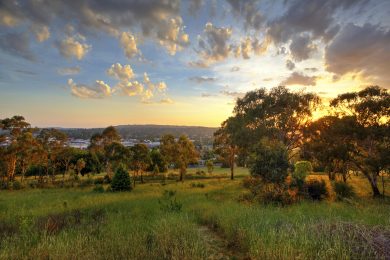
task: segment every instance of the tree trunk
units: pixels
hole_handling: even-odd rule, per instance
[[[377,197],[381,196],[380,192],[377,185],[377,179],[374,177],[369,175],[369,173],[364,172],[364,174],[367,178],[369,181],[370,185],[372,189],[373,195],[373,197]]]
[[[141,170],[140,174],[140,178],[142,185],[144,182],[143,177],[143,173]]]
[[[385,196],[385,183],[384,174],[386,173],[382,172],[381,181],[382,179],[382,195]]]
[[[186,169],[184,168],[180,168],[180,170],[179,181],[183,182],[184,178],[184,176]]]
[[[8,181],[12,181],[14,180],[14,176],[16,167],[16,156],[11,156],[11,159],[10,157],[7,169]]]
[[[230,179],[233,180],[234,178],[234,159],[235,155],[234,148],[231,149],[233,150],[230,157],[230,168],[231,174]]]

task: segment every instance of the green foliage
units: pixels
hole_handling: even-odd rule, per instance
[[[292,181],[291,185],[294,187],[297,187],[299,192],[303,192],[305,181],[306,177],[312,172],[312,166],[310,162],[308,161],[299,161],[295,163],[294,170],[291,176],[292,177]]]
[[[93,188],[93,192],[99,193],[103,193],[105,191],[103,185],[99,184],[95,185],[95,187]]]
[[[159,201],[161,211],[162,210],[168,212],[180,212],[182,208],[182,204],[176,200],[176,191],[172,190],[164,190],[162,198]]]
[[[94,184],[104,184],[105,182],[104,177],[98,177],[94,179]]]
[[[12,182],[12,189],[15,190],[19,190],[23,188],[22,184],[18,181],[16,181],[16,180]]]
[[[281,184],[284,183],[288,175],[287,171],[289,166],[287,150],[284,145],[278,142],[270,141],[263,139],[261,143],[257,146],[253,154],[252,153],[250,172],[252,176],[257,176],[261,177],[264,182],[267,183]]]
[[[191,183],[191,187],[196,188],[204,188],[205,186],[205,184],[203,183],[200,182],[196,183]]]
[[[127,170],[126,170],[125,166],[121,165],[116,171],[112,179],[111,186],[112,191],[116,192],[117,191],[130,191],[131,189],[131,182],[130,177]]]
[[[352,198],[355,196],[355,192],[352,186],[345,182],[343,182],[337,181],[333,183],[333,187],[336,194],[338,200],[341,200],[347,198]]]
[[[291,205],[294,201],[292,197],[288,192],[288,190],[284,189],[265,189],[260,195],[259,197],[262,203],[267,204],[272,204],[276,205],[283,206]]]
[[[326,184],[324,180],[318,181],[320,180],[310,180],[312,181],[308,181],[305,186],[306,186],[307,193],[310,198],[314,200],[322,200],[328,196],[328,192]]]
[[[112,182],[112,178],[109,176],[111,175],[105,174],[103,178],[104,183],[106,184],[110,184]]]

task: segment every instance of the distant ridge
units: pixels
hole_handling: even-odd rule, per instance
[[[122,125],[114,126],[120,134],[124,139],[155,139],[160,137],[165,134],[172,134],[177,137],[184,134],[188,136],[192,139],[198,140],[204,138],[212,138],[214,133],[218,129],[214,127],[192,126],[164,125],[147,124],[145,125]],[[56,129],[66,133],[69,137],[73,138],[82,139],[89,139],[93,135],[97,133],[101,133],[104,128],[66,128],[56,127]]]

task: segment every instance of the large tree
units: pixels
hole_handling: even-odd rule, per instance
[[[351,161],[357,169],[362,172],[369,182],[371,186],[374,198],[380,195],[377,182],[380,175],[388,171],[390,166],[390,95],[387,90],[376,86],[370,86],[360,91],[342,94],[331,101],[331,105],[335,110],[335,115],[341,118],[349,118],[354,121],[356,126],[344,135],[349,137],[349,143],[353,144],[353,149],[351,152]]]
[[[144,183],[143,174],[144,171],[150,166],[151,162],[150,154],[149,151],[148,147],[144,144],[135,144],[131,149],[133,155],[132,160],[132,168],[134,172],[133,182],[135,187],[135,176],[136,176],[140,175],[140,179],[141,183]]]
[[[303,136],[303,130],[312,119],[312,113],[320,103],[320,99],[314,93],[292,92],[285,87],[279,86],[268,91],[264,88],[248,92],[244,97],[237,100],[234,110],[235,116],[242,117],[243,122],[242,127],[246,128],[250,133],[251,138],[251,142],[245,142],[243,149],[249,149],[256,145],[264,136],[272,140],[277,140],[284,144],[289,154],[289,158],[294,157],[297,150],[302,144]]]
[[[31,132],[30,124],[25,121],[24,117],[20,116],[15,116],[11,118],[7,118],[0,120],[0,127],[7,132],[9,139],[10,143],[7,147],[3,149],[3,153],[2,158],[6,166],[6,170],[7,176],[8,181],[13,181],[15,177],[15,174],[18,161],[18,152],[20,152],[20,146],[18,142],[18,138],[22,135],[28,132]],[[0,138],[4,140],[4,137]]]
[[[195,163],[199,159],[199,155],[192,141],[188,139],[188,137],[184,135],[180,136],[178,140],[175,140],[174,136],[170,135],[164,135],[161,139],[160,150],[166,161],[169,165],[174,165],[178,169],[180,174],[178,180],[183,181],[185,173],[187,168],[190,163]]]

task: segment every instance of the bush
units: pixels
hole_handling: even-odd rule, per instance
[[[204,188],[205,186],[205,184],[201,183],[191,183],[191,187],[196,188]]]
[[[351,198],[355,196],[355,194],[354,190],[352,186],[344,182],[342,182],[336,181],[335,183],[334,181],[333,187],[336,194],[337,199],[340,200],[344,199],[345,198]]]
[[[131,182],[130,177],[126,169],[122,164],[121,166],[119,166],[114,175],[112,179],[111,186],[112,191],[130,191],[131,189]]]
[[[106,174],[103,178],[105,184],[110,184],[112,180],[113,179],[109,176],[111,175]]]
[[[12,189],[15,190],[19,190],[23,188],[22,184],[18,181],[13,181],[12,184]]]
[[[255,150],[255,152],[252,156],[250,164],[251,164],[250,172],[252,176],[259,176],[266,183],[280,184],[284,183],[288,175],[287,171],[289,166],[288,159],[288,155],[286,147],[281,143],[274,141],[269,141],[266,139],[264,139]]]
[[[99,177],[95,179],[94,182],[95,186],[97,184],[104,184],[105,182],[104,181],[104,177]]]
[[[103,193],[105,191],[103,186],[104,185],[99,184],[95,185],[95,186],[93,190],[95,192],[99,193]]]
[[[92,186],[90,185],[94,184],[94,182],[92,178],[88,178],[86,179],[81,181],[79,185],[79,187],[83,188],[85,187]]]
[[[290,205],[294,202],[294,198],[290,195],[287,189],[269,189],[263,191],[260,196],[261,200],[264,204],[274,204],[282,206]]]
[[[325,181],[323,180],[319,181],[317,180],[313,180],[308,182],[307,182],[305,186],[306,186],[307,193],[310,198],[314,200],[321,200],[327,197],[328,196],[328,192]]]
[[[180,212],[182,208],[182,204],[177,201],[176,198],[176,191],[170,190],[164,190],[164,192],[161,200],[159,200],[160,208],[161,210],[169,212]]]
[[[294,170],[291,176],[292,178],[291,186],[293,187],[297,187],[299,192],[303,193],[302,192],[304,191],[304,186],[306,177],[312,172],[312,166],[310,162],[308,161],[299,161],[295,164],[294,169]]]
[[[207,170],[210,175],[213,171],[214,169],[214,166],[213,161],[209,160],[206,162],[206,164]]]

